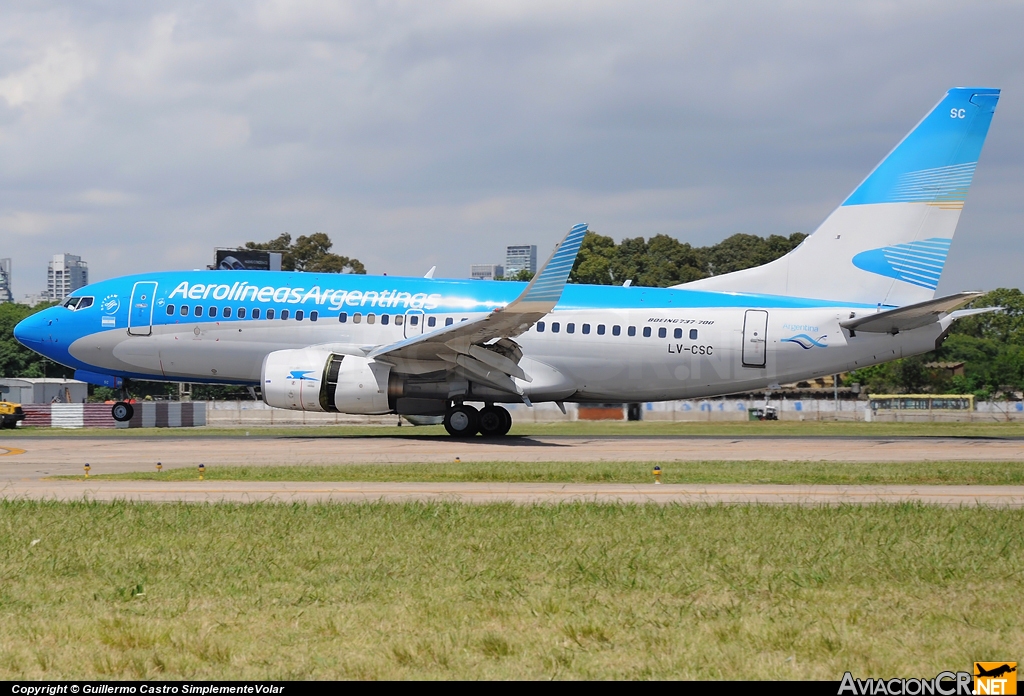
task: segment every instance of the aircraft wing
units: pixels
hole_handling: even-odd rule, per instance
[[[518,365],[522,352],[512,339],[520,335],[553,310],[560,298],[588,227],[585,223],[572,228],[518,298],[504,307],[493,310],[487,315],[372,350],[366,356],[381,362],[406,365],[419,364],[423,370],[443,364],[443,368],[464,372],[470,378],[512,393],[521,394],[522,390],[512,381],[513,376],[527,382],[533,381]]]
[[[898,334],[900,332],[922,327],[940,320],[951,313],[960,316],[988,311],[993,311],[999,308],[985,308],[960,312],[953,311],[982,295],[980,292],[962,292],[954,295],[938,298],[886,311],[859,317],[851,320],[840,322],[841,326],[853,332],[882,333]]]

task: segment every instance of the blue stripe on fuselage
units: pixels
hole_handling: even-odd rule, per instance
[[[526,284],[519,282],[410,278],[404,277],[257,271],[195,271],[146,274],[102,281],[72,293],[96,297],[95,305],[81,314],[104,311],[99,306],[106,297],[120,298],[120,308],[115,314],[118,328],[126,326],[132,288],[138,281],[154,281],[158,283],[153,323],[159,325],[250,320],[236,318],[237,307],[260,308],[264,316],[267,309],[284,310],[303,310],[306,316],[315,309],[321,317],[335,317],[339,312],[400,314],[411,309],[431,314],[448,314],[485,312],[508,304],[522,292]],[[734,307],[778,308],[875,307],[865,304],[779,296],[680,289],[611,286],[567,285],[556,310],[637,309],[676,309]],[[208,316],[209,306],[234,308],[231,318]],[[191,308],[187,316],[179,315],[182,304]],[[203,306],[203,316],[194,316],[195,305]],[[174,314],[167,314],[167,304],[175,305]]]

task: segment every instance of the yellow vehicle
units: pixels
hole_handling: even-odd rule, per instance
[[[0,401],[0,428],[15,428],[18,422],[24,420],[25,414],[21,405],[8,402]]]

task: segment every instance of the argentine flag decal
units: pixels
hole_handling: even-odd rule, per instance
[[[893,278],[935,291],[949,251],[952,239],[935,238],[869,250],[855,255],[852,260],[853,265],[860,269],[880,275]]]

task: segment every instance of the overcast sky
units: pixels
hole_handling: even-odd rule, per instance
[[[65,250],[88,260],[92,281],[133,272],[200,267],[212,262],[214,247],[322,231],[334,239],[336,252],[362,259],[370,273],[421,274],[436,263],[439,276],[466,277],[470,263],[502,262],[505,244],[536,243],[543,257],[572,224],[583,221],[613,238],[664,233],[696,245],[712,244],[734,233],[810,233],[951,86],[990,86],[1004,89],[939,291],[1022,286],[1024,187],[1024,6],[1019,2],[635,2],[441,2],[93,2],[0,2],[0,257],[13,257],[16,297],[43,289],[48,258]]]

